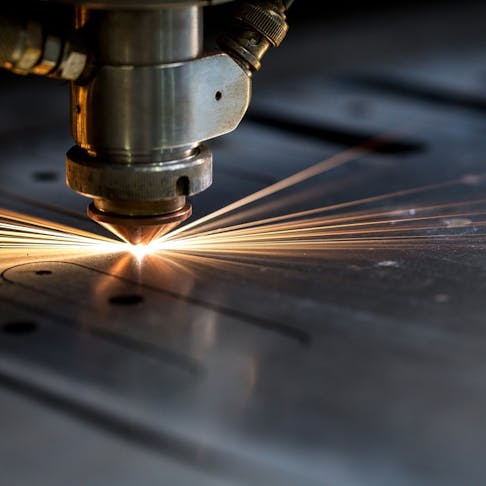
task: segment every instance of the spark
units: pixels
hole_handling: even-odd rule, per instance
[[[418,207],[411,213],[407,210],[393,208],[387,211],[368,211],[335,217],[300,217],[295,213],[229,227],[223,227],[216,230],[183,236],[183,232],[178,238],[161,240],[157,244],[157,250],[207,254],[260,255],[274,256],[305,257],[312,253],[333,250],[407,249],[416,248],[423,248],[431,244],[468,244],[473,236],[476,242],[486,236],[485,232],[477,232],[486,227],[486,209],[471,209],[471,207],[484,201],[480,200],[476,202],[467,201]],[[463,235],[452,230],[471,226],[476,233]]]
[[[331,157],[298,172],[258,191],[197,220],[171,232],[170,235],[173,237],[214,219],[245,206],[256,202],[271,195],[298,184],[330,170],[336,168],[359,158],[370,153],[375,146],[384,143],[382,139],[377,137],[376,139],[371,139],[364,143],[355,147],[343,151]]]
[[[347,151],[309,168],[212,213],[153,242],[153,247],[160,251],[170,251],[203,254],[270,256],[305,257],[312,253],[334,250],[416,249],[438,244],[445,245],[471,244],[472,237],[477,242],[484,241],[486,233],[478,232],[486,226],[486,198],[430,204],[421,206],[406,204],[397,205],[397,201],[406,197],[436,193],[442,194],[455,186],[477,184],[485,180],[484,174],[465,176],[432,184],[424,185],[286,214],[248,221],[241,221],[241,216],[249,216],[259,211],[240,211],[245,207],[297,184],[325,171],[350,161],[363,149]],[[386,204],[384,209],[361,209],[361,207],[377,203]],[[471,228],[475,233],[461,233],[453,230],[460,228]],[[235,216],[226,216],[236,210],[240,210]]]
[[[0,248],[7,249],[27,249],[50,250],[81,249],[91,249],[100,252],[126,251],[126,244],[106,237],[61,224],[12,211],[3,209],[0,213]]]
[[[157,251],[157,247],[156,247],[155,243],[151,243],[147,244],[132,245],[126,244],[126,249],[131,252],[133,256],[135,256],[138,260],[142,260],[148,255],[152,254]]]
[[[486,240],[486,198],[440,202],[436,196],[442,197],[446,190],[465,185],[476,186],[485,180],[485,174],[475,174],[431,184],[423,185],[283,214],[268,215],[269,208],[273,211],[297,201],[303,201],[309,193],[308,186],[300,194],[284,195],[283,192],[368,154],[380,140],[374,139],[362,145],[346,150],[245,197],[176,230],[147,245],[135,246],[68,226],[6,210],[0,211],[0,249],[21,249],[105,253],[123,252],[132,255],[138,263],[151,261],[150,256],[164,255],[175,259],[184,255],[222,256],[237,259],[256,257],[306,258],[310,256],[330,254],[339,251],[359,251],[419,249],[441,245],[470,245],[472,241],[482,243]],[[410,203],[410,197],[421,197],[435,195],[432,203],[418,205]],[[261,202],[274,194],[280,197],[270,204]],[[251,219],[266,212],[266,218]]]

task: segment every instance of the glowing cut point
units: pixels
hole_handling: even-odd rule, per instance
[[[142,259],[147,255],[153,253],[155,250],[152,245],[148,244],[150,245],[138,244],[140,245],[128,245],[129,249],[130,252],[138,259]]]
[[[103,242],[98,242],[93,244],[92,246],[93,250],[104,253],[114,253],[119,252],[124,250],[124,248],[125,244],[114,240],[113,243]]]

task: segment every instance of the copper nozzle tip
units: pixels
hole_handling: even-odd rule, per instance
[[[117,236],[124,241],[133,245],[148,245],[153,241],[174,229],[181,223],[191,216],[192,212],[192,208],[191,204],[187,202],[184,207],[176,211],[160,215],[150,216],[128,216],[104,212],[97,209],[92,202],[88,207],[88,216],[93,220]]]

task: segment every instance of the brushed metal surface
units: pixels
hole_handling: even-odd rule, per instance
[[[249,484],[426,485],[480,484],[486,473],[483,457],[486,441],[483,425],[486,417],[484,297],[486,265],[483,244],[450,247],[438,244],[432,248],[402,251],[332,252],[320,259],[178,260],[163,254],[140,262],[129,255],[0,253],[0,420],[9,432],[0,439],[0,466],[8,484],[24,484],[31,474],[49,484],[65,484],[68,474],[52,458],[79,459],[87,484],[130,483],[136,476],[141,484]],[[211,145],[216,157],[214,187],[192,200],[196,218],[259,189],[373,135],[385,132],[398,133],[401,143],[385,153],[375,153],[304,185],[292,207],[318,206],[485,172],[486,128],[478,66],[484,65],[483,48],[469,51],[469,62],[449,54],[442,64],[422,59],[383,70],[398,73],[401,82],[426,82],[455,96],[428,99],[421,90],[379,88],[361,80],[377,71],[362,68],[337,79],[314,74],[315,65],[306,77],[256,92],[254,112],[238,131]],[[59,92],[43,84],[43,102],[35,97],[26,108],[21,100],[33,93],[28,79],[23,86],[0,92],[0,139],[4,163],[0,164],[0,205],[94,231],[95,225],[84,218],[84,201],[64,186],[61,167],[68,129],[56,110],[44,114],[42,125],[38,120],[48,98],[52,107],[65,103]],[[426,197],[406,197],[404,205],[485,197],[483,181]],[[464,82],[458,82],[453,63],[460,67]],[[24,334],[7,332],[23,322]],[[442,72],[439,81],[425,70]]]

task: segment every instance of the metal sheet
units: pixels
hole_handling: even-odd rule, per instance
[[[26,251],[0,259],[2,278],[0,285],[0,421],[17,422],[15,442],[2,435],[0,464],[9,484],[23,484],[32,470],[47,484],[65,484],[68,472],[56,467],[53,457],[77,457],[89,484],[130,483],[136,476],[141,484],[288,484],[451,484],[479,482],[486,472],[482,457],[486,442],[482,425],[486,417],[484,302],[486,262],[482,243],[463,246],[442,245],[407,251],[336,251],[318,259],[249,258],[236,260],[177,259],[163,254],[140,261],[129,255],[30,254]],[[311,196],[294,201],[294,208],[334,203],[484,172],[486,120],[476,112],[358,87],[321,75],[302,79],[299,90],[285,85],[257,97],[252,119],[231,135],[215,143],[215,186],[194,201],[197,217],[263,187],[371,135],[397,131],[410,149],[375,153],[326,174],[302,188]],[[39,113],[19,132],[14,123],[0,125],[4,162],[0,167],[0,203],[4,206],[91,230],[96,228],[83,215],[85,201],[65,188],[59,165],[69,141],[56,117],[48,127],[36,122]],[[485,191],[481,181],[425,196],[405,198],[406,204],[479,198]],[[62,97],[46,86],[43,97],[56,106],[62,104]],[[18,89],[16,100],[21,107],[23,91]],[[456,231],[474,232],[471,226]]]

